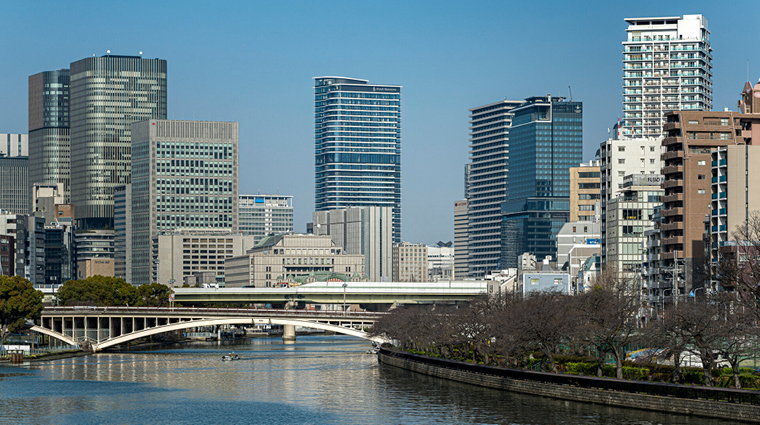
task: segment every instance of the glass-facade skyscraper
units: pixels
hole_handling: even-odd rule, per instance
[[[369,84],[367,80],[338,77],[315,77],[315,211],[326,211],[349,207],[379,206],[393,208],[393,243],[401,243],[401,86]]]
[[[151,119],[165,119],[167,115],[167,61],[160,59],[144,59],[138,56],[107,56],[86,58],[72,63],[70,69],[71,181],[71,197],[76,209],[76,216],[80,229],[112,229],[114,213],[114,187],[130,183],[132,162],[131,123]]]
[[[70,80],[69,69],[62,69],[55,71],[46,71],[28,77],[29,107],[28,125],[30,154],[29,159],[29,178],[30,186],[34,184],[52,184],[63,183],[64,203],[70,203],[70,129],[69,102],[69,84]],[[32,205],[30,211],[34,209]]]
[[[517,257],[526,251],[541,259],[548,255],[556,258],[556,236],[564,223],[568,221],[570,184],[569,169],[582,161],[582,103],[549,96],[527,98],[524,104],[512,110],[513,116],[510,132],[509,167],[508,173],[509,187],[508,200],[502,204],[503,221],[502,226],[502,268],[517,267]]]

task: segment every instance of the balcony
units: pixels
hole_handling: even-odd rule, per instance
[[[680,137],[665,137],[662,142],[664,146],[677,145],[682,145],[682,143],[680,139]],[[679,123],[665,123],[663,126],[663,131],[667,132],[667,126],[671,124],[674,124],[679,125]],[[673,127],[676,128],[680,128],[678,127]]]
[[[683,166],[681,165],[675,165],[671,166],[667,166],[663,168],[663,174],[668,175],[668,174],[679,173],[683,173]]]
[[[681,207],[674,207],[672,208],[662,209],[660,214],[664,217],[677,216],[683,216],[683,208]]]
[[[679,179],[673,179],[671,180],[667,180],[663,182],[662,187],[663,189],[667,189],[675,187],[682,187],[683,185],[683,180]]]
[[[665,260],[672,260],[676,258],[680,259],[684,259],[684,255],[683,251],[671,251],[669,252],[662,252],[660,255],[660,259]]]
[[[663,203],[667,204],[668,203],[679,201],[683,201],[684,197],[683,198],[684,193],[678,193],[674,194],[668,195],[662,197],[661,199]]]
[[[684,154],[683,151],[668,151],[663,154],[662,159],[664,160],[668,160],[676,158],[683,158]]]
[[[665,246],[677,244],[683,244],[683,236],[672,236],[674,237],[670,237],[662,238],[662,242],[663,246]]]
[[[677,230],[682,228],[683,227],[683,223],[677,222],[673,223],[667,223],[661,224],[660,228],[662,232]]]

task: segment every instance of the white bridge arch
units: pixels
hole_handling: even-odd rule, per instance
[[[378,318],[378,313],[362,312],[309,312],[293,310],[266,310],[181,308],[177,309],[159,308],[91,307],[82,308],[54,307],[44,309],[39,325],[33,326],[31,330],[50,336],[71,345],[78,345],[85,342],[95,351],[154,335],[191,328],[230,325],[279,325],[284,326],[283,340],[295,340],[295,326],[324,330],[382,343],[386,340],[356,328],[364,328],[372,325]]]

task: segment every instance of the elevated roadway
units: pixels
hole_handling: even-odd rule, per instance
[[[345,288],[343,282],[316,282],[295,287],[265,288],[175,288],[175,301],[184,305],[191,305],[205,303],[267,303],[278,304],[292,302],[314,304],[340,304],[344,302],[351,304],[390,306],[396,304],[429,304],[444,303],[449,304],[466,302],[487,291],[487,283],[483,281],[445,281],[432,283],[396,282],[347,282]]]

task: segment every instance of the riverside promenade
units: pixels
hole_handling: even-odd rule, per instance
[[[756,391],[635,381],[509,369],[435,358],[382,347],[377,355],[380,363],[432,376],[480,386],[528,394],[589,403],[723,419],[752,423],[760,423],[760,392]]]

